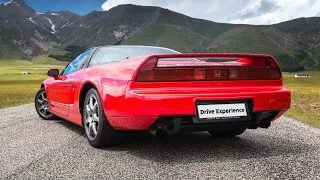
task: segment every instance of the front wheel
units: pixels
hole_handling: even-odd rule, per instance
[[[233,130],[216,131],[208,131],[212,136],[221,137],[234,137],[241,134],[245,132],[246,129],[235,129]]]
[[[53,114],[49,112],[49,104],[47,100],[46,92],[44,88],[41,88],[37,93],[35,97],[35,107],[38,114],[41,118],[45,120],[50,120],[55,119],[58,117]]]
[[[87,138],[91,146],[98,148],[112,145],[119,141],[119,136],[120,138],[119,132],[112,128],[110,124],[108,122],[104,112],[103,108],[98,92],[93,88],[87,92],[85,100],[84,99],[83,113],[82,118],[83,116],[83,122]]]

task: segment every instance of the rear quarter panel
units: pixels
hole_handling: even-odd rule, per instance
[[[109,113],[111,113],[112,109],[116,108],[121,105],[124,99],[128,82],[132,79],[134,75],[137,70],[145,60],[148,57],[144,56],[129,59],[118,62],[106,64],[88,68],[84,71],[82,85],[83,88],[87,83],[93,84],[97,89],[100,95],[104,108],[107,117]]]

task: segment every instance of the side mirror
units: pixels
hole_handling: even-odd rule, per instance
[[[58,77],[59,75],[59,70],[57,69],[49,69],[47,73],[48,76],[54,77]]]

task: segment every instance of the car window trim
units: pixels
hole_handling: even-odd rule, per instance
[[[93,50],[92,54],[90,56],[87,60],[87,62],[85,66],[85,68],[89,68],[90,63],[95,54],[99,48],[100,47],[91,48],[93,49]]]

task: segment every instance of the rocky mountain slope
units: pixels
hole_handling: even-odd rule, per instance
[[[43,13],[39,13],[35,12],[32,8],[27,5],[24,0],[12,0],[5,3],[0,3],[0,58],[5,59],[16,58],[29,59],[60,44],[59,36],[57,35],[58,29],[62,27],[66,23],[74,20],[81,17],[77,15],[70,12],[64,11],[55,13],[51,12]]]
[[[94,46],[116,44],[133,44],[152,45],[168,47],[183,52],[236,52],[269,53],[277,58],[283,70],[290,71],[320,69],[320,54],[319,50],[320,40],[320,18],[301,18],[277,24],[264,26],[220,23],[192,18],[163,8],[155,7],[128,5],[121,5],[113,8],[108,11],[94,11],[84,16],[79,16],[69,12],[55,12],[37,13],[25,4],[23,0],[13,0],[8,5],[0,4],[0,47],[4,47],[8,50],[0,50],[0,57],[8,57],[5,53],[16,54],[29,58],[49,50],[49,56],[60,60],[70,60],[83,50],[89,47]]]

